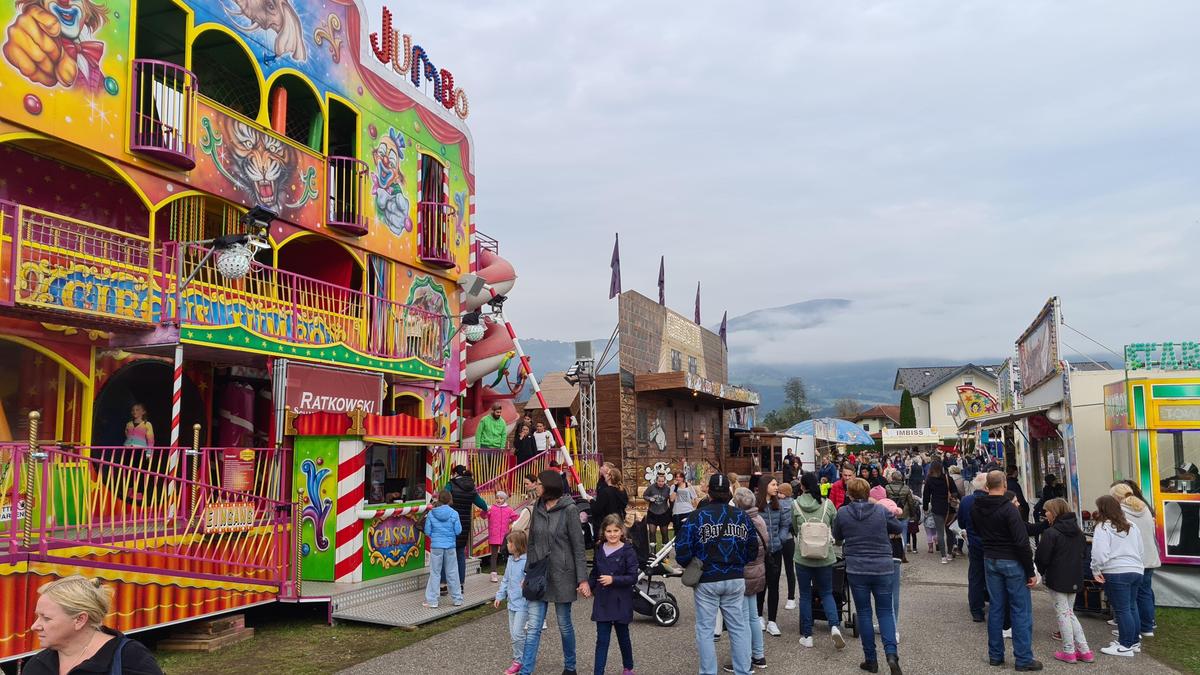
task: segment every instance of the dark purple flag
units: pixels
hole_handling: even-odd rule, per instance
[[[697,325],[701,324],[700,303],[700,281],[697,285],[697,290],[695,304],[695,313],[694,320]]]
[[[610,291],[609,300],[621,293],[620,259],[619,256],[619,234],[617,234],[610,264],[611,270]]]
[[[665,306],[665,256],[660,256],[660,268],[658,278],[658,284],[659,304]]]
[[[723,344],[727,346],[727,311],[723,313],[723,316],[719,331],[719,335],[721,340]]]

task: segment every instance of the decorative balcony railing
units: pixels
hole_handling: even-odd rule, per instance
[[[8,258],[12,303],[20,306],[85,315],[104,320],[150,324],[154,321],[153,302],[153,271],[150,239],[144,237],[10,202],[0,202],[0,209],[11,241],[7,242]]]
[[[197,86],[196,76],[190,71],[173,63],[149,59],[135,59],[133,63],[133,84],[131,101],[130,149],[186,171],[196,166],[193,124]]]
[[[286,454],[278,449],[206,448],[195,454],[181,448],[122,448],[43,446],[32,452],[24,444],[0,444],[0,475],[4,489],[0,502],[0,548],[50,562],[77,563],[79,558],[98,557],[109,567],[141,572],[147,567],[170,570],[172,574],[279,586],[284,580],[292,548],[286,544],[292,518],[291,506],[284,497]]]
[[[477,247],[481,250],[486,250],[498,255],[499,251],[499,244],[497,239],[478,231],[474,234]]]
[[[435,313],[304,276],[252,262],[247,276],[236,280],[225,279],[212,261],[202,263],[207,250],[200,246],[169,243],[164,246],[163,277],[170,279],[163,293],[163,306],[172,310],[164,313],[166,321],[176,321],[182,325],[217,328],[240,327],[271,341],[321,348],[343,345],[366,355],[388,359],[418,358],[438,368],[444,363],[443,347],[447,334],[447,317]],[[178,269],[177,255],[183,246],[182,277],[194,279],[181,292],[176,289],[172,273]],[[281,345],[248,345],[259,351]],[[304,355],[326,357],[327,350],[310,353]],[[296,355],[290,348],[280,354]],[[249,344],[255,338],[241,337]]]
[[[452,246],[453,230],[453,219],[456,214],[455,206],[447,203],[431,202],[418,202],[418,256],[424,262],[433,266],[447,269],[455,266],[454,254]]]
[[[327,174],[328,204],[327,225],[354,236],[361,236],[367,234],[368,230],[367,220],[363,212],[363,201],[367,186],[367,175],[368,169],[366,163],[353,157],[329,156],[327,162]]]

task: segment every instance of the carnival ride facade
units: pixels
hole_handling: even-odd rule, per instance
[[[491,488],[513,480],[502,451],[464,449],[485,406],[500,399],[511,424],[525,360],[500,308],[516,277],[494,240],[475,231],[473,162],[466,92],[412,38],[395,29],[388,9],[373,28],[359,0],[257,2],[248,0],[14,0],[1,7],[0,208],[0,542],[0,661],[37,649],[29,627],[39,585],[72,572],[104,578],[117,587],[114,627],[138,630],[269,602],[311,599],[304,582],[350,584],[421,569],[425,562],[419,517],[454,463],[470,464]],[[145,415],[130,420],[135,403]]]

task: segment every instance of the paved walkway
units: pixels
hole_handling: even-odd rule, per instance
[[[961,558],[948,565],[939,565],[937,556],[923,553],[912,556],[913,562],[905,566],[902,581],[900,657],[906,674],[954,675],[1013,672],[1011,650],[1006,657],[1008,665],[1003,669],[986,666],[986,625],[971,622],[966,606],[966,558]],[[343,672],[355,675],[382,674],[392,675],[442,673],[482,675],[502,672],[509,663],[510,649],[505,611],[487,617],[362,664]],[[636,669],[639,675],[683,675],[697,672],[691,592],[672,578],[668,587],[680,600],[682,617],[672,628],[657,628],[648,617],[635,614],[632,632]],[[837,652],[817,622],[817,644],[812,650],[799,647],[798,611],[784,611],[781,605],[779,621],[784,636],[766,638],[767,673],[861,673],[857,666],[862,657],[861,644],[847,634],[848,648]],[[1041,590],[1034,592],[1034,656],[1046,664],[1045,673],[1097,672],[1135,675],[1155,675],[1177,672],[1143,654],[1131,659],[1098,654],[1095,665],[1067,665],[1052,659],[1058,644],[1047,635],[1056,628],[1049,594]],[[592,673],[595,632],[590,617],[590,601],[575,602],[574,614],[578,648],[578,673]],[[562,671],[561,648],[552,617],[542,640],[537,673],[556,675]],[[1101,618],[1081,618],[1093,650],[1110,643],[1109,628]],[[608,672],[620,673],[620,658],[614,638],[608,662]],[[723,663],[728,657],[728,639],[718,644],[718,657]]]

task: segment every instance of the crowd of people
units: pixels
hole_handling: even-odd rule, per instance
[[[1057,626],[1055,659],[1070,663],[1092,663],[1096,658],[1073,611],[1089,563],[1094,581],[1102,585],[1114,610],[1112,642],[1097,651],[1126,659],[1140,652],[1140,640],[1154,634],[1153,570],[1159,565],[1151,508],[1132,482],[1118,483],[1096,503],[1096,528],[1090,554],[1077,515],[1071,511],[1062,485],[1051,475],[1031,508],[1014,474],[986,458],[907,453],[822,458],[814,471],[803,471],[797,458],[788,456],[782,476],[755,473],[744,487],[735,474],[709,476],[705,490],[692,485],[685,474],[655,476],[641,495],[646,507],[645,523],[653,545],[674,544],[675,560],[695,595],[695,634],[700,673],[749,673],[766,667],[765,636],[783,636],[779,611],[799,609],[799,645],[814,647],[816,618],[824,618],[832,645],[845,649],[843,618],[847,594],[856,611],[864,671],[899,673],[901,568],[919,549],[919,531],[925,529],[927,550],[945,565],[965,556],[968,566],[967,617],[986,626],[987,659],[994,667],[1005,664],[1008,650],[1018,672],[1042,670],[1033,653],[1032,589],[1040,583],[1052,594]],[[570,611],[573,601],[594,596],[592,619],[597,623],[596,674],[604,672],[612,632],[616,632],[624,675],[633,673],[631,586],[636,583],[639,562],[627,540],[629,501],[619,469],[605,463],[591,507],[597,543],[590,573],[576,505],[565,491],[561,472],[551,471],[525,479],[532,506],[488,520],[510,532],[502,539],[511,559],[495,603],[508,599],[513,653],[509,674],[533,672],[548,606],[555,604],[565,675],[575,673],[575,643]],[[728,635],[730,660],[719,665],[715,645],[723,635]],[[541,561],[540,584],[523,579]],[[523,589],[543,588],[539,597]],[[450,524],[450,513],[436,517]]]

